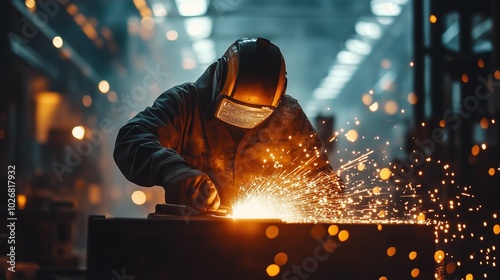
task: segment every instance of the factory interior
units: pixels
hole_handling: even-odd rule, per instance
[[[93,279],[426,279],[455,280],[500,279],[500,146],[500,95],[500,3],[495,0],[274,0],[3,0],[0,10],[0,77],[2,85],[0,107],[1,191],[0,280]],[[331,165],[345,184],[345,197],[337,198],[343,208],[334,211],[299,196],[289,200],[302,200],[312,215],[297,222],[291,210],[283,217],[255,204],[246,217],[197,217],[191,213],[173,218],[154,218],[152,214],[166,201],[162,186],[145,187],[130,182],[120,171],[112,156],[119,129],[168,89],[186,82],[193,82],[239,38],[267,38],[279,47],[286,61],[287,93],[298,101],[323,142]],[[305,181],[300,192],[313,191]]]

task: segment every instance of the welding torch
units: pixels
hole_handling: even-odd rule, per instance
[[[206,216],[213,217],[232,217],[232,208],[228,206],[222,205],[221,204],[217,210],[200,211],[190,206],[182,204],[169,204],[167,203],[163,204],[157,204],[155,207],[155,213],[149,215],[158,216],[179,216],[192,215],[201,216],[208,217]]]

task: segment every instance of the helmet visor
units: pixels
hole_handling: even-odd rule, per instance
[[[274,110],[268,107],[263,107],[257,106],[255,107],[241,104],[227,98],[228,97],[223,97],[220,101],[216,111],[215,116],[219,119],[225,122],[238,127],[249,129],[254,128],[268,118]]]

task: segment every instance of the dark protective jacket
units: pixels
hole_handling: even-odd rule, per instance
[[[159,96],[152,106],[139,113],[120,129],[115,143],[114,158],[119,168],[127,179],[141,186],[162,186],[168,180],[172,170],[185,165],[202,171],[208,175],[215,184],[223,205],[231,205],[231,200],[237,194],[238,188],[258,176],[267,176],[273,173],[277,166],[295,166],[313,157],[316,153],[320,153],[314,164],[314,170],[331,170],[326,154],[322,150],[322,144],[313,127],[296,100],[287,94],[283,96],[280,103],[271,116],[254,129],[240,129],[214,118],[214,102],[212,96],[212,87],[215,64],[211,64],[195,83],[187,83],[173,87]]]

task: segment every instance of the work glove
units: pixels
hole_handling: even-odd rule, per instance
[[[189,206],[203,212],[217,210],[220,204],[220,199],[215,186],[207,174],[195,169],[186,166],[182,166],[170,173],[163,183],[163,187],[165,188],[165,197],[167,203],[181,204]]]

